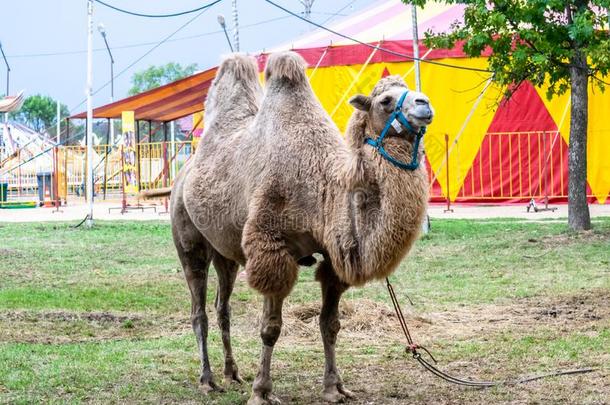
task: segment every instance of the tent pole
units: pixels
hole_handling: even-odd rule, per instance
[[[365,62],[356,76],[355,76],[350,85],[334,108],[330,116],[332,118],[341,106],[349,93],[358,81],[360,77],[378,50],[380,45],[381,45],[382,41],[379,41],[377,45],[373,50]]]
[[[415,71],[416,89],[419,92],[421,92],[421,82],[420,69],[419,50],[418,33],[417,12],[417,8],[414,3],[411,8],[412,12],[412,16],[413,36],[412,42],[414,62]]]
[[[326,55],[331,46],[330,44],[328,47],[326,47],[323,53],[319,59],[313,70],[309,76],[308,78],[311,83],[311,80],[317,71],[322,61]]]
[[[441,163],[438,170],[434,174],[431,184],[437,179],[444,165],[449,165],[448,157],[450,156],[452,151],[454,147],[457,143],[459,139],[464,132],[474,113],[478,107],[486,92],[492,83],[493,77],[490,77],[484,87],[475,101],[469,113],[457,134],[451,145],[445,159]],[[458,169],[458,175],[460,174]]]

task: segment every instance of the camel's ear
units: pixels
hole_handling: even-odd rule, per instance
[[[358,95],[352,97],[349,101],[350,104],[355,108],[362,111],[367,112],[368,112],[371,106],[371,98],[363,95],[362,94],[358,94]]]

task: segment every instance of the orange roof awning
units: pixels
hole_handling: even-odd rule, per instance
[[[172,121],[200,111],[204,110],[204,101],[212,81],[216,74],[216,67],[159,87],[94,109],[93,118],[121,118],[122,111],[134,111],[136,120],[165,121]],[[69,117],[71,119],[86,119],[86,111]]]

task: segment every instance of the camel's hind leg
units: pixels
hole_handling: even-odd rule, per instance
[[[272,388],[272,382],[270,372],[271,360],[274,346],[281,332],[282,320],[282,307],[284,298],[279,296],[266,296],[264,299],[264,306],[261,330],[261,336],[263,344],[259,369],[253,384],[252,393],[247,405],[260,405],[279,404],[280,402],[276,397],[271,394]]]
[[[321,284],[323,301],[320,316],[320,329],[324,346],[325,360],[325,367],[323,385],[323,400],[331,402],[342,402],[347,398],[353,398],[353,394],[343,386],[343,383],[336,365],[336,357],[335,353],[336,339],[338,333],[340,329],[340,325],[338,308],[341,295],[347,290],[349,286],[339,280],[334,271],[328,258],[320,263],[316,273],[316,278]]]
[[[218,287],[216,299],[217,320],[221,333],[225,358],[224,375],[227,385],[233,381],[244,383],[238,373],[238,369],[233,357],[231,344],[230,329],[230,317],[231,313],[230,300],[234,285],[238,269],[238,264],[216,253],[214,256],[213,263],[218,276]]]
[[[214,381],[210,366],[209,360],[207,343],[208,329],[208,318],[205,310],[208,273],[208,269],[212,258],[213,252],[211,247],[200,235],[196,238],[190,239],[188,243],[176,243],[178,254],[182,264],[185,276],[191,295],[191,321],[193,330],[197,340],[201,364],[200,389],[205,393],[216,390],[220,391],[222,390]]]

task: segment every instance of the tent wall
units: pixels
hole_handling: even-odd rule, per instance
[[[433,186],[431,196],[440,200],[448,195],[452,201],[484,201],[505,202],[526,201],[532,198],[542,198],[547,192],[554,200],[565,200],[567,196],[567,146],[569,139],[569,94],[547,101],[544,89],[535,88],[527,82],[509,102],[502,102],[502,89],[492,85],[480,96],[490,74],[423,63],[422,70],[422,90],[429,96],[436,111],[436,119],[428,129],[424,142]],[[314,91],[341,131],[344,131],[353,109],[348,103],[349,97],[358,93],[368,94],[379,79],[388,74],[403,75],[410,88],[414,88],[413,62],[375,62],[378,56],[374,54],[370,64],[319,66],[311,80]],[[592,88],[590,98],[588,142],[588,178],[591,200],[604,204],[610,192],[610,160],[606,156],[610,149],[610,122],[603,117],[610,111],[610,93],[604,94]],[[486,58],[447,58],[436,60],[454,65],[477,68],[486,68]],[[445,163],[445,134],[449,136],[450,160]],[[316,62],[311,62],[308,74],[312,74]],[[447,168],[449,172],[450,189],[447,190]],[[508,186],[518,184],[521,175],[521,188]],[[547,140],[546,151],[543,147],[543,138]],[[523,182],[524,178],[528,179],[527,188]]]

